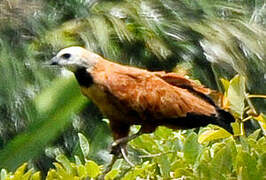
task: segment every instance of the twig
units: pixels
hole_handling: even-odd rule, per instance
[[[161,156],[165,154],[173,153],[176,151],[167,151],[169,152],[164,152],[156,154],[142,155],[138,157],[142,158],[146,158],[155,157]]]
[[[253,112],[254,114],[258,115],[257,111],[256,111],[254,106],[251,101],[249,96],[252,96],[247,93],[245,93],[245,98],[250,108]]]
[[[102,173],[97,179],[98,180],[104,180],[105,175],[109,172],[110,172],[114,164],[118,158],[118,156],[114,155],[113,156],[111,162],[107,165],[105,169]]]
[[[247,97],[250,98],[265,98],[266,100],[266,95],[255,95],[257,94],[252,95],[248,94]]]
[[[248,116],[248,117],[240,121],[244,122],[249,120],[253,118],[253,116]]]

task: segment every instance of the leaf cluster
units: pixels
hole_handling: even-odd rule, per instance
[[[109,180],[117,178],[125,180],[136,179],[175,179],[179,178],[192,179],[245,179],[253,179],[260,180],[265,179],[266,175],[265,171],[266,159],[266,141],[265,136],[261,136],[260,130],[256,131],[247,137],[236,138],[230,137],[223,139],[201,143],[198,142],[198,135],[192,131],[175,131],[165,128],[160,128],[153,134],[143,135],[131,142],[130,146],[138,155],[138,159],[133,160],[137,165],[134,167],[125,166],[123,161],[118,160],[113,168],[105,177],[106,180]],[[77,179],[95,178],[100,176],[104,166],[97,165],[94,161],[87,159],[86,155],[89,150],[89,144],[85,137],[79,133],[80,143],[84,158],[82,162],[77,156],[73,163],[62,154],[57,155],[54,165],[55,168],[50,169],[45,179],[49,180],[56,179]],[[40,172],[35,172],[31,169],[26,170],[26,164],[22,164],[14,173],[9,173],[3,169],[1,171],[1,180],[7,180],[16,179],[35,180],[40,179]],[[209,128],[202,129],[199,133],[200,134]]]

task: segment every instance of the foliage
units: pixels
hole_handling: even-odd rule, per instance
[[[261,130],[256,131],[247,137],[234,138],[231,136],[227,138],[201,144],[198,141],[198,135],[192,131],[175,131],[165,128],[160,128],[153,134],[149,134],[143,135],[130,143],[131,147],[138,153],[138,159],[133,161],[137,164],[135,167],[129,167],[125,165],[120,161],[116,162],[121,165],[116,165],[104,178],[110,180],[116,178],[125,180],[138,179],[170,179],[168,178],[202,179],[254,179],[261,180],[266,178],[266,141],[265,136],[261,136]],[[69,161],[62,153],[57,156],[57,162],[53,163],[55,168],[50,169],[46,177],[47,180],[58,179],[76,179],[95,178],[100,176],[103,167],[98,165],[93,161],[85,159],[83,164],[79,158],[74,162]],[[14,173],[9,173],[3,169],[1,171],[1,180],[21,179],[30,180],[35,180],[40,179],[40,172],[34,172],[33,169],[26,170],[26,164],[22,164]],[[85,137],[80,134],[81,147],[86,148],[84,145],[88,147],[88,143]],[[210,127],[202,128],[199,134],[204,133]],[[88,149],[83,152],[85,157]]]
[[[54,81],[53,88],[50,88],[46,91],[45,91],[36,98],[34,103],[37,114],[35,118],[35,122],[30,126],[26,133],[23,133],[13,139],[12,143],[8,144],[2,152],[1,151],[0,157],[1,167],[5,167],[11,170],[16,164],[20,164],[37,154],[61,131],[65,126],[69,126],[70,122],[69,120],[72,115],[83,107],[87,101],[85,97],[83,97],[77,87],[77,83],[73,79],[74,77],[66,79],[62,79]],[[63,84],[63,86],[57,84]],[[65,103],[66,100],[69,103]],[[18,147],[20,148],[13,148]]]

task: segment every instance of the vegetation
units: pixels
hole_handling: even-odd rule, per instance
[[[198,80],[208,87],[223,92],[224,97],[217,102],[224,108],[231,111],[238,120],[233,124],[234,137],[215,126],[210,126],[193,131],[173,131],[166,128],[160,128],[154,133],[140,136],[129,144],[129,157],[136,165],[133,169],[122,160],[118,160],[105,179],[136,179],[137,177],[145,179],[169,179],[174,178],[197,179],[265,179],[266,165],[266,103],[265,99],[266,85],[266,58],[265,2],[256,0],[179,0],[119,0],[115,1],[101,0],[69,0],[59,1],[41,0],[37,1],[29,0],[13,1],[5,0],[0,2],[0,150],[1,179],[38,179],[42,177],[48,179],[75,179],[94,178],[101,174],[104,167],[110,160],[108,147],[112,140],[108,126],[108,120],[104,119],[95,106],[80,94],[79,88],[73,76],[58,69],[52,69],[45,64],[59,49],[73,45],[83,46],[109,59],[122,63],[154,70],[174,71]],[[133,127],[133,133],[139,127]]]
[[[117,178],[127,180],[140,178],[145,179],[167,179],[172,178],[199,179],[265,179],[265,164],[266,156],[265,152],[266,144],[265,136],[260,137],[260,130],[256,131],[247,137],[242,137],[235,139],[231,137],[213,142],[205,142],[202,144],[198,143],[198,135],[192,131],[183,132],[179,131],[173,131],[166,128],[160,128],[153,134],[144,135],[137,139],[131,142],[132,153],[136,153],[134,156],[139,163],[134,167],[130,167],[121,160],[117,161],[112,170],[106,175],[105,179],[111,180]],[[82,149],[84,159],[80,160],[80,158],[75,155],[75,161],[68,160],[66,156],[62,154],[58,154],[56,158],[57,162],[53,163],[56,168],[50,169],[46,177],[47,180],[58,179],[77,179],[94,178],[100,175],[103,167],[92,161],[87,159],[88,147],[88,143],[83,135],[79,134],[80,140],[80,145]],[[25,171],[27,164],[23,164],[13,173],[9,173],[3,169],[1,172],[1,179],[5,180],[14,179],[35,180],[40,179],[40,172],[34,172],[32,168]],[[204,128],[199,132],[200,136],[205,132],[210,130],[210,128]]]

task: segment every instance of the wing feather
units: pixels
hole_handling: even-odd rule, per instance
[[[106,90],[118,99],[126,107],[139,113],[142,118],[149,118],[160,119],[180,117],[185,117],[188,113],[192,113],[204,115],[211,115],[216,113],[215,107],[204,99],[185,88],[181,86],[187,86],[202,93],[208,93],[208,89],[201,86],[180,76],[176,76],[171,73],[170,74],[157,72],[155,73],[132,67],[124,66],[103,60],[101,62],[97,63],[92,74],[93,76],[94,82],[100,86],[104,86]]]
[[[183,88],[188,87],[194,89],[196,91],[208,95],[206,94],[210,94],[212,91],[212,90],[205,87],[199,84],[198,84],[192,80],[190,80],[182,76],[178,75],[175,73],[167,73],[163,71],[159,71],[161,72],[154,72],[154,74],[162,79],[168,83],[174,86],[180,87]]]

